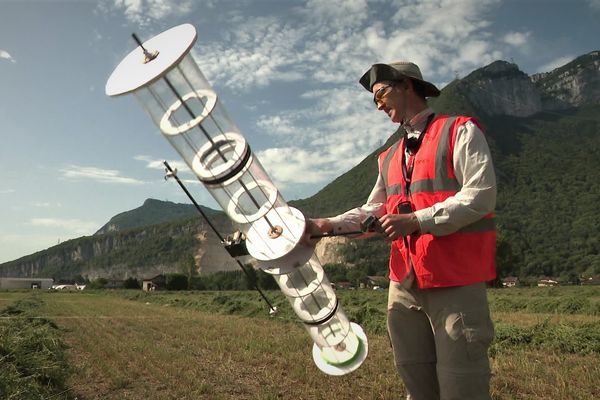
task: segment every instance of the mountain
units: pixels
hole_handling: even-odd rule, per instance
[[[595,51],[579,57],[567,64],[550,72],[529,76],[520,70],[516,64],[503,61],[496,61],[471,73],[462,79],[454,81],[444,88],[440,97],[431,101],[434,108],[473,115],[528,117],[543,112],[571,109],[577,107],[598,105],[600,101],[600,51]]]
[[[163,201],[152,199],[147,199],[142,206],[135,209],[118,214],[112,218],[94,234],[96,235],[133,228],[157,224],[182,219],[187,219],[199,215],[194,205],[190,204],[179,204],[167,201]],[[223,213],[206,207],[200,206],[206,215],[222,214]]]
[[[566,276],[570,274],[600,275],[600,215],[597,211],[600,197],[600,51],[594,51],[550,72],[529,77],[513,63],[496,61],[452,82],[443,89],[441,95],[429,103],[439,113],[473,115],[481,121],[491,147],[498,179],[497,223],[499,236],[497,261],[501,275],[534,276]],[[145,276],[151,273],[177,271],[183,256],[194,255],[198,271],[206,272],[237,267],[199,216],[192,218],[197,212],[190,206],[149,199],[139,208],[115,216],[93,236],[75,239],[0,266],[0,275],[27,276],[69,276],[106,277]],[[334,180],[313,196],[289,202],[311,217],[335,215],[362,204],[369,194],[377,174],[377,154],[398,139],[391,125],[389,140],[355,167]],[[374,271],[386,270],[387,243],[381,240],[355,241],[346,242],[342,240],[325,242],[318,251],[323,255],[322,262],[344,262],[368,267]],[[233,229],[223,213],[211,210],[223,234]]]
[[[598,73],[600,66],[600,51],[595,51],[581,56],[569,63],[550,72],[539,74],[532,76],[532,80],[536,86],[543,94],[542,101],[544,109],[561,109],[571,107],[578,107],[588,105],[600,104],[600,77]]]
[[[223,247],[220,240],[213,232],[205,221],[198,217],[127,229],[70,240],[42,251],[0,265],[0,276],[27,277],[31,276],[50,277],[57,279],[70,279],[81,276],[92,280],[100,277],[116,279],[152,277],[160,273],[182,272],[190,256],[194,259],[196,272],[202,274],[223,270],[234,270],[239,268]],[[226,234],[232,231],[231,221],[221,213],[211,217],[211,221],[218,230]],[[167,208],[180,207],[185,211],[185,205],[162,204]]]

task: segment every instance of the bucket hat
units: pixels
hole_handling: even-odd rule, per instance
[[[371,91],[374,84],[381,81],[399,81],[408,78],[418,81],[422,84],[425,89],[425,97],[436,97],[440,95],[440,90],[433,84],[423,79],[421,72],[418,66],[412,62],[400,61],[386,64],[380,63],[372,65],[370,69],[363,74],[359,81],[360,83],[366,90]]]

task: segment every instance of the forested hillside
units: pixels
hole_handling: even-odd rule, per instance
[[[115,231],[120,231],[128,229],[135,228],[179,220],[186,219],[197,216],[198,212],[193,204],[179,204],[171,202],[152,199],[146,199],[142,206],[135,209],[123,212],[113,217],[101,228],[94,234],[97,235]],[[207,215],[221,214],[222,212],[205,207],[201,207]]]

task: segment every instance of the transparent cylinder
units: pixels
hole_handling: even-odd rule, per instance
[[[314,254],[314,248],[303,243],[306,224],[305,217],[299,210],[289,207],[250,148],[246,140],[220,103],[218,96],[203,75],[189,52],[196,38],[195,29],[190,25],[181,25],[145,42],[155,54],[144,51],[144,62],[139,61],[139,50],[134,50],[117,68],[107,83],[107,95],[117,95],[132,92],[165,137],[230,218],[237,224],[246,237],[246,246],[250,255],[256,259],[261,268],[272,275],[314,341],[313,358],[320,369],[331,375],[343,375],[359,367],[366,357],[368,350],[366,337],[359,326],[350,322],[343,311],[318,259]]]
[[[308,262],[301,266],[293,269],[285,274],[273,275],[281,290],[287,297],[295,313],[304,323],[314,342],[321,346],[334,346],[343,341],[350,328],[350,323],[338,303],[337,298],[317,258],[313,256]]]
[[[186,54],[181,61],[162,76],[134,92],[138,100],[165,137],[232,220],[238,224],[242,232],[246,233],[253,222],[264,217],[274,207],[281,209],[289,208],[260,163],[252,153],[246,140],[220,103],[217,95],[203,75],[190,54]],[[274,229],[274,225],[267,219],[268,229]]]

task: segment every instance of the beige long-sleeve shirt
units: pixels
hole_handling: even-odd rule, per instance
[[[428,233],[441,236],[450,234],[465,226],[478,220],[494,210],[496,201],[496,179],[489,147],[482,131],[473,123],[469,121],[457,128],[457,133],[453,156],[453,164],[455,173],[460,189],[455,195],[430,207],[416,211],[415,215],[419,221],[421,233]],[[365,204],[334,217],[329,218],[335,232],[355,231],[360,230],[360,223],[371,214],[379,218],[385,214],[386,191],[384,182],[380,170],[378,178]],[[404,126],[409,136],[419,137],[425,127],[427,119],[433,112],[429,107],[415,116]],[[371,234],[366,234],[359,237],[365,237]]]

